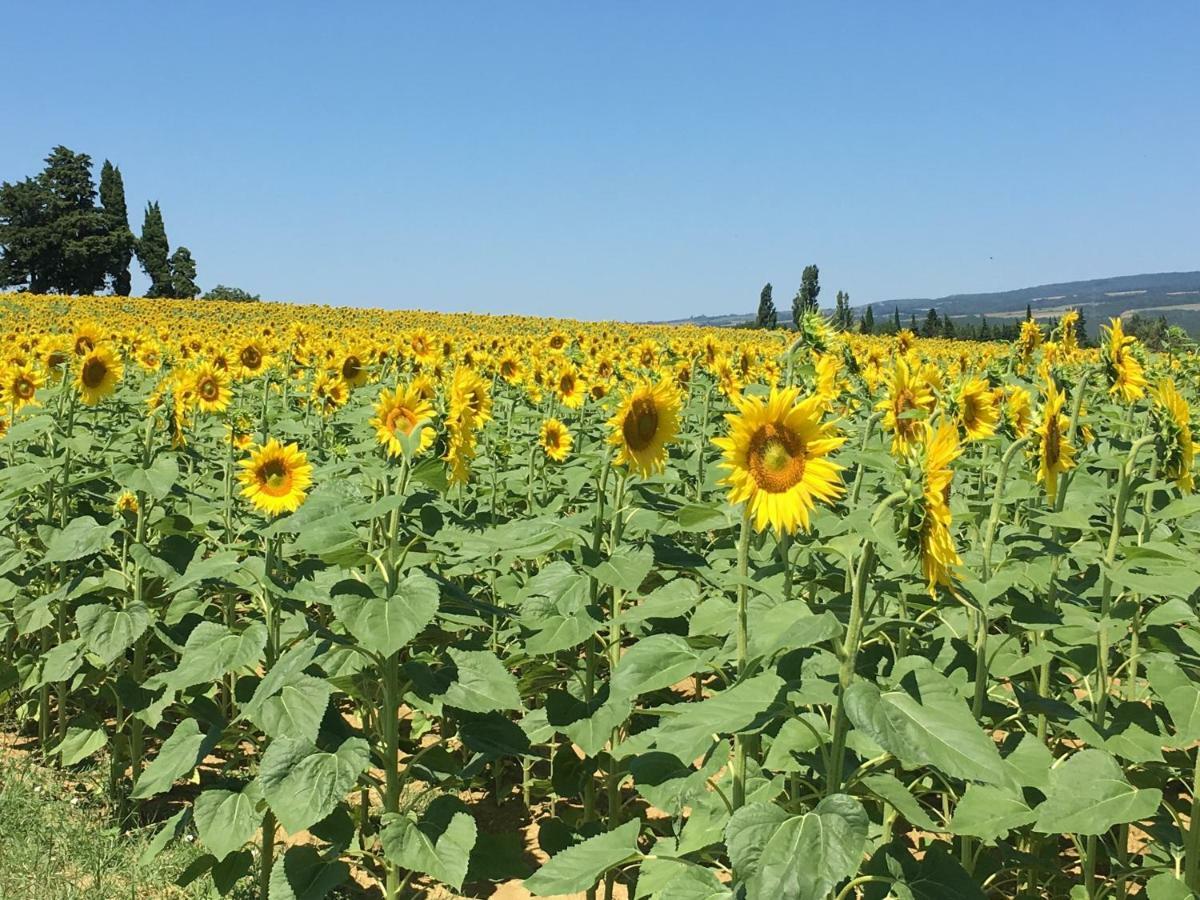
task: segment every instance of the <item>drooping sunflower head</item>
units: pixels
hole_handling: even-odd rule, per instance
[[[433,418],[433,407],[411,384],[391,390],[383,389],[375,406],[375,417],[369,422],[376,430],[378,440],[386,449],[389,456],[395,457],[410,451],[414,456],[425,452],[434,442],[433,428],[426,427],[422,430],[417,445],[406,450],[407,439],[422,422],[427,422]]]
[[[225,411],[231,399],[231,379],[228,372],[210,363],[205,363],[198,366],[191,374],[191,397],[201,412],[214,413]]]
[[[1104,367],[1109,384],[1109,393],[1117,396],[1126,403],[1131,403],[1145,396],[1148,385],[1143,366],[1135,352],[1138,346],[1137,338],[1124,333],[1122,320],[1119,316],[1112,319],[1108,327],[1101,329],[1106,333],[1103,350]]]
[[[921,424],[921,440],[910,448],[909,454],[921,485],[920,497],[909,504],[907,532],[910,544],[918,553],[923,575],[931,596],[935,596],[938,586],[950,587],[953,582],[955,569],[962,562],[955,548],[951,529],[952,517],[950,506],[951,487],[954,473],[952,465],[962,452],[957,426],[944,420],[935,428],[926,421]]]
[[[569,454],[573,444],[573,437],[565,424],[554,418],[548,418],[542,423],[539,436],[539,442],[545,454],[548,458],[557,462],[563,462]]]
[[[259,510],[272,516],[295,511],[306,499],[308,488],[311,484],[312,467],[296,444],[283,445],[272,437],[267,443],[241,462],[242,471],[238,475],[243,495]]]
[[[16,412],[28,406],[39,405],[36,395],[37,391],[44,383],[44,379],[40,372],[28,364],[13,364],[4,371],[0,385],[0,403],[11,411]]]
[[[1151,420],[1156,438],[1155,444],[1161,475],[1170,479],[1185,493],[1191,493],[1194,489],[1194,448],[1188,403],[1178,391],[1172,379],[1164,379],[1152,392],[1154,404],[1151,410]]]
[[[120,359],[109,346],[102,344],[87,352],[80,360],[77,372],[76,383],[84,403],[88,405],[95,405],[113,392],[124,373],[124,368]]]
[[[1021,323],[1020,332],[1017,344],[1020,355],[1024,361],[1030,360],[1036,350],[1042,343],[1043,335],[1040,327],[1034,319],[1028,319]]]
[[[1064,411],[1067,395],[1052,381],[1048,381],[1045,387],[1035,438],[1031,451],[1037,462],[1037,479],[1044,487],[1051,506],[1055,504],[1057,495],[1059,476],[1074,467],[1075,448],[1067,439],[1070,422]]]
[[[955,417],[962,432],[967,440],[983,440],[994,434],[999,420],[999,413],[994,403],[993,395],[986,381],[981,378],[967,378],[960,386],[955,396]]]
[[[736,413],[727,415],[729,434],[713,441],[725,453],[721,466],[728,471],[722,482],[730,487],[730,503],[745,503],[757,531],[770,526],[778,533],[792,533],[798,528],[809,529],[810,513],[818,502],[831,503],[844,493],[840,475],[841,467],[828,456],[845,441],[832,423],[823,421],[824,403],[818,395],[801,399],[796,387],[771,390],[769,397],[740,396],[735,399]]]
[[[641,378],[626,391],[615,414],[608,422],[610,430],[608,442],[617,449],[616,461],[617,465],[627,465],[643,477],[664,469],[667,456],[667,444],[675,440],[679,426],[680,397],[672,383],[666,380],[652,381]]]

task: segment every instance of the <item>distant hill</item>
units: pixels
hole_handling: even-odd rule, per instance
[[[1083,313],[1089,332],[1095,334],[1100,324],[1115,316],[1129,316],[1136,312],[1149,317],[1164,316],[1170,324],[1179,324],[1193,334],[1200,333],[1200,271],[1142,274],[1050,284],[994,293],[957,294],[936,298],[909,298],[878,301],[871,304],[877,322],[885,321],[897,308],[905,324],[914,314],[919,321],[932,308],[964,324],[978,321],[981,316],[997,319],[1023,317],[1028,305],[1036,318],[1058,318],[1069,308],[1078,308]],[[674,322],[713,326],[733,326],[754,320],[753,314],[722,316],[702,316]],[[780,308],[780,320],[784,319],[789,310]],[[865,309],[864,305],[854,308],[858,314]]]

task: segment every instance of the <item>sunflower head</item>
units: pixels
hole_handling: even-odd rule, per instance
[[[35,395],[44,382],[43,376],[30,365],[17,363],[10,366],[4,371],[0,385],[0,402],[14,413],[28,406],[40,405]]]
[[[416,456],[428,450],[434,439],[433,428],[420,426],[433,418],[433,406],[411,385],[390,390],[383,389],[375,406],[375,416],[369,423],[376,428],[377,439],[386,449],[389,456],[410,455]],[[412,437],[418,427],[422,428],[414,446]]]
[[[1177,389],[1173,380],[1165,378],[1152,392],[1154,404],[1151,410],[1151,421],[1155,437],[1155,446],[1161,474],[1170,479],[1185,493],[1191,493],[1194,489],[1193,467],[1194,463],[1194,451],[1189,406]]]
[[[629,466],[643,477],[664,469],[667,455],[666,445],[675,440],[679,426],[680,399],[674,386],[668,380],[653,381],[643,379],[636,382],[625,394],[615,414],[608,422],[610,430],[608,442],[617,449],[616,464]]]
[[[242,488],[242,494],[259,510],[272,516],[294,511],[305,501],[311,481],[312,467],[307,461],[306,455],[294,443],[285,446],[272,437],[264,446],[252,452],[248,459],[241,461],[242,471],[238,475]]]
[[[970,441],[986,439],[994,434],[999,420],[999,412],[995,405],[992,392],[987,382],[981,378],[968,378],[962,382],[953,398],[953,413],[963,436]]]
[[[1037,461],[1037,479],[1045,488],[1051,507],[1055,504],[1060,475],[1074,467],[1075,447],[1068,442],[1069,419],[1064,413],[1066,394],[1051,380],[1046,384],[1031,453]]]
[[[563,462],[570,453],[573,443],[573,438],[567,426],[557,419],[549,418],[542,423],[539,436],[539,442],[545,454],[548,458],[557,462]]]
[[[190,375],[191,399],[202,412],[213,413],[223,412],[228,406],[231,398],[231,380],[228,372],[210,363],[205,363],[197,367]]]
[[[837,434],[834,425],[823,421],[824,403],[818,395],[801,400],[797,388],[771,389],[769,397],[741,396],[735,399],[736,413],[726,416],[730,426],[729,435],[713,441],[725,453],[721,466],[728,472],[722,482],[730,487],[730,503],[745,503],[758,531],[770,526],[778,533],[792,533],[798,528],[808,529],[811,511],[817,502],[832,503],[844,492],[840,474],[842,467],[827,457],[846,440]]]
[[[901,457],[911,445],[923,437],[923,422],[933,410],[936,402],[933,392],[923,373],[915,368],[904,355],[899,355],[896,359],[887,379],[886,395],[876,404],[876,408],[884,413],[883,427],[892,433],[891,451]]]
[[[903,530],[909,548],[917,554],[930,595],[934,597],[939,586],[948,587],[952,585],[956,568],[962,563],[955,548],[951,530],[952,520],[950,501],[953,472],[952,464],[962,452],[957,425],[944,421],[935,428],[926,421],[921,423],[920,440],[909,447],[908,454],[911,469],[910,484],[919,485],[919,492],[913,491],[904,510],[906,519]]]
[[[1148,384],[1142,363],[1136,354],[1139,347],[1137,339],[1124,333],[1122,320],[1119,316],[1112,319],[1109,326],[1103,329],[1105,336],[1103,351],[1104,368],[1109,384],[1109,393],[1117,397],[1126,403],[1131,403],[1145,396]]]
[[[99,345],[83,355],[78,364],[76,383],[84,403],[88,405],[95,405],[113,392],[124,373],[123,365],[119,357],[106,345]]]

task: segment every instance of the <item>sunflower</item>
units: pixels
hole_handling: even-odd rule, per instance
[[[368,364],[369,360],[367,354],[357,350],[353,350],[343,354],[338,368],[343,381],[351,388],[356,388],[364,386],[368,379]]]
[[[951,464],[962,452],[956,427],[952,423],[942,422],[935,430],[926,422],[921,424],[924,439],[921,447],[920,460],[922,492],[920,504],[920,521],[917,529],[921,567],[931,596],[935,596],[937,586],[951,586],[954,568],[962,563],[954,545],[950,529],[952,520],[949,502],[953,471]]]
[[[444,458],[449,466],[448,480],[451,485],[464,484],[468,481],[470,473],[470,464],[476,453],[477,446],[476,419],[469,407],[464,407],[459,413],[447,419],[447,431],[448,435],[447,452]]]
[[[230,377],[227,372],[209,363],[200,364],[191,374],[190,383],[192,399],[202,412],[215,413],[224,411],[228,406],[231,398]]]
[[[992,393],[986,381],[980,378],[970,378],[962,383],[955,398],[956,416],[960,428],[967,440],[983,440],[994,434],[999,420],[999,413],[994,404]]]
[[[132,492],[128,490],[123,490],[119,495],[114,505],[114,510],[120,514],[136,515],[139,509],[139,503],[136,495]]]
[[[1151,418],[1156,436],[1156,444],[1162,475],[1172,480],[1186,494],[1194,490],[1193,468],[1194,454],[1189,407],[1185,399],[1178,393],[1173,380],[1165,379],[1151,392],[1155,404],[1151,411]]]
[[[520,357],[511,352],[507,352],[501,357],[497,369],[499,376],[511,384],[520,384],[523,379],[524,373],[524,369]]]
[[[449,406],[451,418],[460,418],[464,410],[468,410],[476,426],[481,426],[491,419],[493,401],[487,383],[472,369],[460,365],[455,371],[451,385]]]
[[[162,364],[162,353],[160,345],[155,341],[149,340],[144,342],[138,347],[135,358],[139,366],[144,370],[150,372],[160,371]]]
[[[253,340],[244,344],[238,352],[237,359],[240,375],[245,378],[253,377],[261,373],[268,365],[268,359],[263,345],[258,340]]]
[[[84,403],[88,405],[95,405],[114,391],[117,383],[123,378],[124,370],[121,360],[108,346],[100,345],[86,353],[80,361],[76,381]]]
[[[398,456],[406,452],[405,442],[400,438],[409,436],[419,424],[433,418],[433,407],[412,385],[381,391],[375,407],[376,416],[369,421],[375,427],[379,443],[385,446],[389,456]],[[418,444],[413,450],[415,456],[429,449],[434,439],[433,428],[426,427],[421,432]]]
[[[1032,423],[1032,404],[1029,392],[1020,386],[1011,386],[1007,392],[1007,401],[1005,409],[1005,418],[1009,429],[1014,438],[1019,438],[1028,434]]]
[[[738,412],[725,416],[730,424],[730,435],[713,441],[725,453],[721,466],[729,472],[721,482],[730,486],[730,503],[747,503],[757,531],[769,525],[778,533],[793,533],[798,527],[808,530],[811,511],[818,501],[831,503],[844,492],[839,473],[843,467],[826,457],[845,442],[845,438],[837,435],[833,423],[822,422],[824,402],[818,395],[799,400],[799,389],[789,387],[784,389],[772,388],[769,397],[739,396],[733,399]]]
[[[1069,427],[1069,421],[1063,411],[1067,395],[1050,380],[1046,386],[1041,412],[1041,421],[1035,432],[1035,439],[1032,451],[1038,461],[1037,480],[1044,485],[1049,501],[1052,507],[1056,501],[1059,475],[1074,467],[1075,448],[1067,442],[1066,433]]]
[[[417,329],[408,336],[407,343],[407,349],[414,362],[421,366],[433,364],[437,358],[437,344],[424,329]]]
[[[341,377],[323,370],[313,382],[312,395],[322,415],[328,416],[347,403],[349,395],[349,388]]]
[[[583,404],[587,396],[583,377],[574,364],[565,361],[556,370],[553,375],[552,386],[554,394],[567,409],[579,409]]]
[[[99,327],[91,323],[82,323],[75,331],[72,337],[72,343],[75,355],[80,356],[85,356],[97,347],[103,339],[103,333]]]
[[[653,382],[641,378],[625,394],[616,413],[608,422],[611,432],[607,441],[617,448],[616,464],[628,465],[644,477],[664,469],[667,455],[666,444],[675,440],[679,425],[680,398],[674,386],[667,380]]]
[[[573,438],[567,426],[557,419],[549,418],[542,423],[540,431],[539,441],[547,457],[557,462],[563,462],[570,453],[573,443]]]
[[[306,499],[306,490],[311,484],[312,467],[307,461],[306,455],[294,443],[285,446],[272,437],[264,446],[253,452],[249,458],[241,462],[242,470],[238,477],[243,487],[242,494],[259,510],[269,515],[275,515],[296,510]]]
[[[922,422],[934,408],[935,399],[926,380],[912,368],[906,358],[902,355],[897,357],[887,381],[886,396],[876,404],[876,409],[885,412],[883,427],[892,433],[891,452],[900,456],[923,435]]]
[[[30,405],[40,405],[35,393],[45,383],[42,375],[29,364],[16,364],[9,367],[3,374],[3,380],[0,384],[0,401],[14,413]]]
[[[1106,333],[1103,354],[1106,374],[1109,382],[1109,394],[1119,395],[1124,402],[1129,403],[1144,397],[1148,383],[1141,363],[1132,351],[1137,345],[1137,338],[1124,334],[1122,318],[1116,317],[1111,320],[1110,326],[1102,329]]]

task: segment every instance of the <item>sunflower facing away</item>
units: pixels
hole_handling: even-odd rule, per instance
[[[433,419],[433,409],[431,403],[423,398],[412,385],[381,391],[375,407],[376,416],[369,421],[375,428],[379,442],[386,447],[389,456],[398,456],[406,451],[400,436],[408,436],[423,421]],[[421,433],[418,444],[414,449],[414,456],[427,451],[434,441],[433,428],[426,427]]]
[[[1192,472],[1194,461],[1194,448],[1190,420],[1190,411],[1187,402],[1178,392],[1173,380],[1165,379],[1151,392],[1155,404],[1151,412],[1156,435],[1156,443],[1162,475],[1172,480],[1185,494],[1194,491],[1194,480]]]
[[[1142,365],[1133,353],[1133,349],[1137,344],[1137,339],[1124,333],[1121,317],[1115,317],[1108,328],[1103,329],[1106,333],[1106,340],[1103,352],[1106,373],[1109,383],[1109,394],[1118,395],[1124,402],[1129,403],[1142,398],[1148,385]]]
[[[195,369],[190,378],[192,398],[201,411],[209,413],[217,413],[225,410],[228,406],[231,398],[230,377],[227,372],[209,363],[204,363]]]
[[[241,462],[242,470],[237,477],[243,486],[242,494],[259,510],[269,515],[295,511],[306,499],[306,492],[311,483],[312,466],[308,462],[305,454],[295,444],[283,445],[272,437],[264,446],[253,452],[249,458]]]
[[[1051,507],[1056,501],[1059,475],[1074,467],[1075,448],[1067,442],[1066,434],[1069,428],[1069,420],[1063,412],[1067,396],[1051,381],[1047,383],[1041,411],[1040,422],[1035,432],[1034,453],[1038,461],[1037,480],[1044,485]]]
[[[675,441],[679,426],[680,399],[674,386],[668,381],[652,382],[644,379],[636,382],[624,396],[616,414],[609,420],[610,434],[607,441],[617,449],[616,464],[629,466],[643,477],[664,469],[667,456],[666,444]]]
[[[772,389],[769,398],[742,395],[733,399],[738,412],[726,416],[730,426],[729,436],[713,440],[725,452],[721,466],[729,472],[721,482],[730,486],[730,503],[746,502],[757,531],[761,531],[769,525],[778,533],[793,533],[798,527],[808,530],[811,512],[818,500],[829,504],[844,492],[839,472],[844,468],[826,457],[846,440],[837,435],[833,424],[822,422],[824,403],[818,395],[800,400],[798,388]]]
[[[76,380],[83,402],[88,405],[95,405],[114,391],[124,372],[123,365],[120,359],[109,347],[101,345],[87,352],[80,361]]]
[[[918,534],[921,567],[931,596],[935,596],[938,585],[950,587],[952,581],[954,568],[962,563],[954,546],[951,530],[952,517],[949,502],[953,471],[951,464],[962,452],[957,429],[953,424],[946,422],[939,424],[936,430],[926,422],[921,425],[924,438],[920,460],[922,491]]]
[[[573,443],[573,438],[567,426],[557,419],[549,418],[542,423],[539,438],[539,442],[548,458],[557,462],[563,462],[570,453]]]

